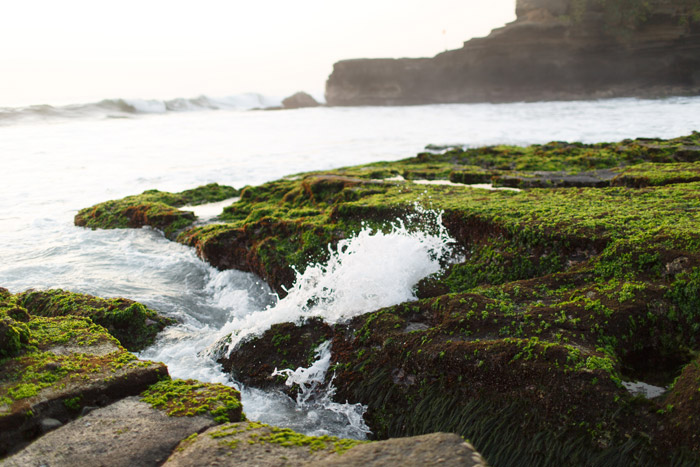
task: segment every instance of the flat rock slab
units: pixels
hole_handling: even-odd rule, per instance
[[[375,442],[360,442],[329,437],[310,437],[294,433],[290,430],[277,428],[253,422],[244,422],[216,427],[182,442],[164,465],[170,467],[192,467],[204,465],[230,466],[239,465],[272,466],[315,466],[320,467],[329,465],[346,466],[419,466],[434,465],[457,466],[486,466],[485,462],[472,446],[466,443],[458,435],[441,433]]]
[[[602,169],[600,170],[570,174],[566,172],[558,171],[547,172],[543,171],[538,171],[520,175],[516,174],[497,177],[497,185],[521,188],[544,188],[567,187],[603,187],[610,186],[611,182],[618,174],[611,170]]]
[[[425,435],[403,438],[397,438],[359,445],[340,455],[335,455],[320,461],[311,462],[309,466],[319,467],[332,466],[394,466],[413,467],[438,466],[456,466],[481,467],[487,465],[481,455],[469,444],[456,434],[440,433],[433,433]]]
[[[52,467],[69,466],[111,467],[154,466],[162,464],[168,457],[180,441],[215,424],[211,418],[206,416],[180,417],[170,417],[160,410],[153,408],[138,397],[128,397],[104,408],[98,409],[43,436],[18,453],[0,462],[4,466],[48,466]]]

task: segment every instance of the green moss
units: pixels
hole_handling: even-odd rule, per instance
[[[19,353],[23,345],[28,343],[30,336],[30,331],[26,324],[30,317],[26,309],[19,305],[17,298],[5,289],[0,288],[0,358],[13,356]]]
[[[141,394],[142,400],[150,404],[154,407],[166,411],[169,416],[191,416],[207,414],[213,417],[218,423],[233,422],[243,420],[242,407],[240,400],[240,393],[231,387],[218,384],[201,383],[193,380],[165,380],[153,385]]]
[[[77,396],[75,397],[64,400],[63,404],[64,402],[65,407],[71,410],[77,411],[81,408],[82,404],[81,405],[82,396]]]
[[[75,224],[79,226],[108,229],[113,228],[136,228],[148,225],[161,230],[169,237],[174,236],[177,232],[190,225],[195,221],[194,213],[187,211],[182,211],[176,208],[186,205],[196,205],[223,200],[237,196],[239,191],[231,187],[223,186],[214,183],[178,193],[163,192],[156,190],[148,190],[140,195],[131,196],[118,200],[108,201],[80,211],[75,217]]]
[[[560,465],[564,463],[662,463],[683,458],[682,449],[699,449],[692,430],[677,429],[672,442],[659,426],[669,426],[658,402],[632,398],[619,382],[640,379],[665,386],[698,350],[700,270],[700,169],[700,133],[670,140],[644,139],[594,144],[556,142],[525,147],[499,146],[424,153],[410,159],[304,174],[243,189],[240,200],[225,209],[221,224],[189,229],[178,238],[215,266],[253,271],[282,293],[299,271],[328,257],[328,247],[366,227],[383,231],[399,218],[412,228],[430,231],[434,228],[416,213],[415,204],[443,212],[442,223],[456,241],[455,263],[416,287],[421,300],[373,312],[336,327],[333,334],[337,398],[369,404],[368,419],[377,436],[396,436],[448,429],[470,437],[483,452],[505,466],[521,460],[538,465]],[[289,365],[287,334],[277,332],[260,338],[268,361]],[[523,191],[491,191],[456,185],[418,185],[411,180],[436,179],[463,182],[520,183]],[[571,175],[592,177],[580,187],[563,188]],[[277,433],[279,442],[302,442],[287,433]],[[250,373],[266,370],[259,363]]]
[[[75,381],[90,379],[94,374],[103,372],[107,368],[117,369],[129,365],[148,365],[152,363],[138,361],[134,355],[121,348],[116,340],[107,333],[105,329],[86,318],[72,317],[33,317],[27,324],[31,336],[27,344],[23,345],[18,355],[0,360],[0,398],[13,405],[17,401],[38,396],[42,390],[49,388],[60,389]],[[78,410],[82,404],[82,395],[64,400],[64,405],[71,410]],[[94,347],[107,345],[115,350],[104,354],[104,346],[96,356],[91,353]]]
[[[19,301],[35,315],[46,316],[63,316],[68,315],[88,317],[94,322],[104,327],[124,345],[128,350],[137,351],[142,349],[153,343],[156,335],[166,326],[174,323],[174,320],[160,316],[156,311],[150,309],[139,303],[121,298],[105,299],[84,294],[79,294],[57,289],[43,291],[28,291],[19,295]]]
[[[17,400],[32,397],[38,394],[40,387],[39,385],[30,383],[21,383],[9,389],[8,392],[9,395],[12,399]]]
[[[368,442],[366,441],[347,439],[342,439],[332,436],[309,436],[298,433],[288,428],[280,428],[257,422],[248,422],[223,426],[209,435],[213,438],[221,440],[221,444],[235,450],[242,438],[229,440],[225,438],[234,437],[241,434],[247,434],[247,442],[253,444],[274,444],[285,447],[299,447],[308,448],[310,453],[321,451],[326,451],[341,454],[354,447]]]

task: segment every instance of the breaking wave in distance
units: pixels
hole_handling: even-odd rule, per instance
[[[125,118],[131,116],[146,114],[161,114],[171,112],[181,112],[211,110],[242,110],[261,109],[281,106],[281,99],[256,93],[244,93],[231,96],[215,98],[204,95],[192,98],[178,98],[166,100],[148,99],[129,99],[123,98],[105,99],[98,102],[57,106],[45,104],[20,107],[0,107],[0,125],[7,125],[19,122],[34,121],[42,121],[55,119],[94,118]]]

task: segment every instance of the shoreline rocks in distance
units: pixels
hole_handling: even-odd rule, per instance
[[[309,94],[305,92],[298,92],[286,98],[282,101],[282,105],[284,109],[294,109],[316,107],[321,105]]]

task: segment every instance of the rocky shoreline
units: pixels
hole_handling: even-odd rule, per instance
[[[494,30],[487,37],[468,40],[461,49],[447,51],[431,58],[375,59],[354,59],[337,62],[326,84],[326,101],[331,106],[408,105],[451,103],[538,101],[596,99],[623,97],[651,98],[700,94],[700,2],[693,0],[674,1],[666,0],[516,0],[516,21]]]
[[[457,243],[443,270],[418,282],[415,300],[367,313],[332,325],[311,315],[305,321],[279,324],[236,345],[231,354],[221,352],[220,361],[235,378],[251,386],[296,392],[271,372],[310,366],[321,343],[331,340],[331,367],[336,401],[368,405],[365,420],[378,440],[337,455],[337,440],[316,440],[243,420],[235,391],[227,387],[169,380],[164,365],[136,360],[112,335],[135,336],[128,350],[139,351],[168,321],[147,308],[126,300],[106,300],[60,291],[2,293],[2,350],[0,392],[5,454],[45,431],[46,418],[65,425],[4,462],[38,459],[54,442],[49,436],[105,411],[102,420],[124,420],[127,413],[163,412],[194,417],[188,434],[153,452],[153,464],[191,465],[215,451],[230,463],[262,455],[249,449],[261,439],[277,439],[280,446],[303,448],[303,458],[288,454],[290,466],[310,462],[368,463],[371,458],[405,462],[371,450],[419,455],[421,442],[448,443],[443,452],[461,466],[472,454],[458,438],[416,438],[397,449],[394,438],[444,432],[465,436],[492,465],[696,465],[700,460],[700,340],[700,233],[700,133],[670,140],[642,139],[593,144],[555,142],[527,147],[499,146],[428,151],[409,159],[297,175],[241,190],[210,186],[177,194],[152,191],[82,209],[75,224],[98,228],[155,226],[180,243],[193,246],[202,258],[218,268],[253,271],[284,296],[299,269],[329,259],[329,246],[369,228],[386,231],[399,218],[410,229],[425,231],[444,228]],[[181,210],[183,193],[215,193],[197,198],[198,203],[239,196],[212,224],[199,225],[193,213]],[[661,395],[650,399],[632,391],[639,382],[660,388]],[[416,207],[416,203],[442,213],[441,225]],[[196,396],[204,392],[220,402],[204,408]],[[80,396],[71,384],[86,385],[87,396]],[[116,389],[93,389],[96,384],[116,384]],[[175,408],[170,402],[195,400]],[[134,382],[126,389],[119,376]],[[85,407],[103,407],[83,414]]]
[[[101,465],[119,466],[194,465],[315,465],[320,462],[333,465],[355,465],[360,462],[370,465],[419,465],[439,459],[450,465],[485,466],[479,454],[458,436],[442,434],[407,439],[401,442],[367,443],[326,436],[312,437],[245,419],[238,390],[222,385],[170,379],[165,364],[140,360],[120,344],[114,335],[132,336],[130,351],[140,350],[154,340],[150,327],[174,323],[140,304],[123,299],[105,299],[57,290],[16,294],[0,288],[0,465],[15,466],[42,465],[62,466]],[[103,327],[95,323],[105,320],[106,315],[119,315],[117,326]],[[143,315],[150,322],[144,328]]]

